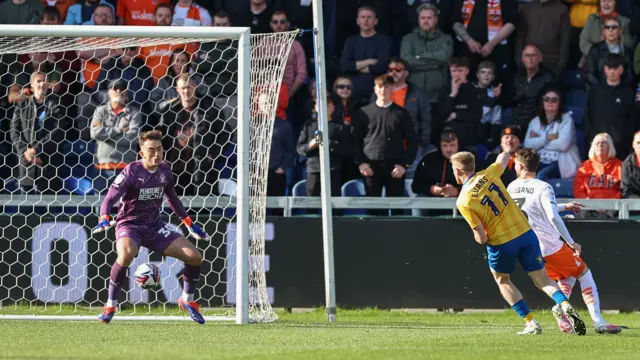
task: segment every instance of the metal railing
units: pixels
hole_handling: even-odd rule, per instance
[[[348,197],[333,197],[331,200],[333,209],[399,209],[410,210],[414,209],[435,210],[451,210],[453,218],[458,215],[455,203],[456,199],[450,198],[402,197],[395,198]],[[104,197],[98,196],[58,195],[0,195],[0,206],[10,206],[14,207],[27,206],[52,207],[90,207],[95,208],[99,207]],[[619,220],[629,219],[629,211],[640,211],[640,199],[623,199],[601,200],[575,199],[557,199],[560,204],[574,201],[585,205],[585,210],[604,210],[617,211]],[[284,216],[292,216],[294,209],[321,209],[321,197],[267,197],[267,208],[284,209]],[[236,206],[235,197],[223,196],[213,196],[205,197],[195,196],[193,197],[182,197],[182,203],[189,208],[215,208],[222,209]]]

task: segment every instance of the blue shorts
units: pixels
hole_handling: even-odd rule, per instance
[[[514,239],[506,243],[498,245],[487,245],[489,266],[496,272],[510,274],[514,271],[517,260],[526,272],[531,272],[543,269],[545,265],[542,255],[538,239],[533,230],[530,230]]]

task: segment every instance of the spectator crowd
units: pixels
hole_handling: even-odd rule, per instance
[[[287,58],[275,116],[268,175],[268,195],[280,196],[292,193],[293,185],[304,179],[307,196],[320,195],[319,141],[329,145],[332,195],[339,196],[345,183],[362,181],[367,196],[400,196],[457,197],[459,191],[448,159],[462,148],[474,153],[480,169],[494,161],[499,152],[514,154],[521,146],[536,149],[541,156],[540,180],[572,182],[572,197],[593,199],[640,198],[640,47],[640,0],[324,0],[324,30],[328,84],[328,128],[319,139],[312,33],[303,31],[294,43]],[[90,192],[101,193],[126,165],[137,158],[137,133],[157,127],[167,135],[163,144],[181,195],[218,195],[217,180],[233,177],[238,69],[235,40],[207,43],[2,55],[0,64],[0,186],[17,178],[17,189],[0,188],[3,192],[52,193],[64,191],[66,178],[90,178]],[[248,26],[254,34],[313,28],[311,0],[4,0],[0,5],[0,24],[160,26]],[[268,93],[255,94],[251,116],[272,116]],[[516,178],[512,160],[502,179],[506,186]]]

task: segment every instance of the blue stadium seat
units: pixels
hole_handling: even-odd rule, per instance
[[[553,186],[554,190],[557,198],[573,198],[573,179],[550,179],[546,181]]]
[[[365,189],[363,181],[360,179],[355,179],[347,182],[342,186],[341,191],[341,195],[344,197],[358,197],[365,196]],[[365,209],[344,209],[343,215],[366,215],[367,213]]]
[[[573,68],[567,70],[565,74],[565,79],[564,83],[567,90],[576,89],[584,89],[585,80],[580,70],[580,69]]]
[[[485,159],[489,151],[483,144],[479,144],[477,147],[477,151],[476,156],[477,159]]]
[[[581,127],[577,127],[576,130],[576,144],[578,147],[581,159],[586,159],[586,155],[588,151],[586,146],[584,137],[584,133]]]
[[[576,126],[582,127],[584,118],[584,106],[568,106],[567,109],[571,114],[572,119],[573,119]]]
[[[68,177],[64,182],[64,189],[70,193],[80,195],[88,195],[93,193],[92,182],[90,179],[84,178]]]
[[[567,92],[566,95],[566,102],[565,102],[567,106],[572,107],[570,106],[583,108],[586,104],[587,94],[586,96],[586,91],[577,89],[579,90],[572,90]]]
[[[14,193],[18,192],[19,188],[20,188],[18,180],[14,178],[10,178],[4,181],[4,187],[5,191],[10,193]]]
[[[512,109],[510,108],[505,108],[503,109],[502,110],[502,126],[505,127],[511,125],[513,121],[512,118]]]

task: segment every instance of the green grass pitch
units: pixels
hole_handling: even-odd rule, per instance
[[[524,322],[511,311],[488,313],[412,313],[401,311],[362,310],[338,311],[338,323],[328,324],[321,309],[310,313],[279,313],[279,320],[270,324],[237,325],[229,323],[211,322],[201,326],[191,322],[164,322],[114,321],[108,326],[95,321],[66,322],[62,321],[0,321],[0,359],[188,359],[470,359],[640,359],[640,314],[606,314],[606,318],[613,323],[624,325],[630,328],[617,335],[598,335],[590,327],[585,337],[565,335],[560,333],[550,312],[536,312],[536,318],[542,323],[544,330],[542,336],[516,336],[516,332],[522,329]],[[15,312],[14,308],[3,308],[0,312],[5,314]],[[581,310],[581,316],[588,318],[587,310]]]

